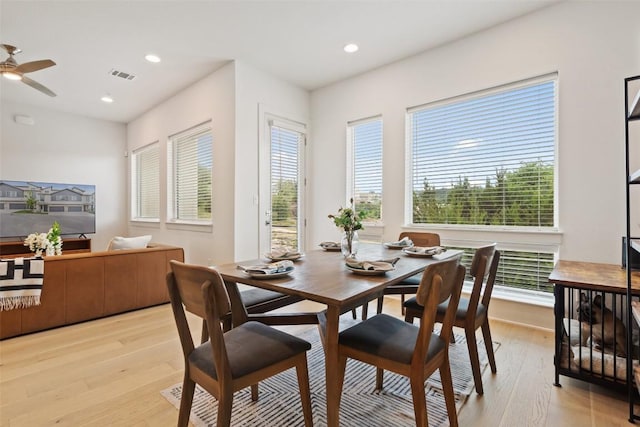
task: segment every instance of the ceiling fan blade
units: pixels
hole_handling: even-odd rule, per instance
[[[27,73],[32,72],[46,68],[56,65],[56,63],[49,59],[41,60],[29,62],[21,64],[16,67],[16,71],[20,73]]]
[[[46,87],[39,83],[25,76],[22,76],[22,82],[42,92],[43,93],[52,97],[55,97],[56,95],[55,93]]]

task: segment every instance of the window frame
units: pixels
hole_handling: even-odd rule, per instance
[[[355,205],[355,174],[356,170],[355,163],[356,154],[355,127],[368,124],[374,122],[380,122],[380,163],[381,167],[380,176],[380,213],[379,218],[373,219],[369,218],[364,220],[363,224],[371,226],[379,226],[383,225],[383,211],[384,189],[384,124],[382,114],[347,122],[346,137],[346,195],[345,206],[349,206],[352,198],[354,199],[354,204],[357,211],[357,205]]]
[[[161,161],[160,156],[161,153],[159,140],[138,148],[132,151],[130,167],[131,171],[130,221],[138,222],[159,223],[161,211],[160,170]],[[140,186],[139,164],[140,157],[152,150],[157,151],[157,196],[158,200],[157,211],[157,216],[153,217],[146,217],[141,215],[141,195],[139,190]]]
[[[559,203],[558,180],[559,161],[558,156],[559,138],[558,131],[559,109],[559,83],[558,72],[543,75],[505,84],[423,104],[407,108],[405,114],[405,194],[404,221],[407,226],[417,228],[437,228],[445,230],[449,229],[466,230],[486,230],[516,232],[537,232],[542,234],[559,232]],[[458,103],[532,86],[549,82],[553,82],[555,86],[554,99],[554,128],[553,171],[554,175],[553,190],[553,226],[537,227],[539,226],[463,224],[419,223],[413,222],[413,152],[412,129],[412,113],[421,110]]]
[[[167,218],[166,222],[169,227],[176,225],[195,226],[194,231],[198,231],[200,226],[208,227],[204,231],[208,231],[213,224],[213,190],[214,184],[213,179],[214,157],[214,138],[212,120],[207,120],[191,127],[175,133],[171,135],[167,138]],[[182,137],[195,137],[199,134],[202,136],[208,133],[211,139],[210,153],[211,169],[211,187],[210,191],[211,209],[211,219],[178,218],[178,210],[176,196],[177,191],[176,186],[176,147],[177,140]]]

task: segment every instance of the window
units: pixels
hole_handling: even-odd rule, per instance
[[[408,112],[409,129],[412,214],[412,223],[487,225],[548,228],[554,227],[554,171],[556,130],[556,79],[550,79],[505,87],[495,90],[413,109]]]
[[[551,231],[556,229],[555,195],[556,109],[556,76],[552,75],[410,109],[407,118],[408,151],[407,164],[409,175],[407,216],[410,223],[461,228],[485,229]],[[554,265],[554,252],[540,252],[539,247],[521,243],[518,250],[503,250],[496,285],[533,291],[553,292],[546,280]]]
[[[555,264],[554,253],[520,251],[506,250],[500,250],[501,256],[496,277],[495,286],[499,286],[541,292],[553,293],[553,285],[548,282],[548,278],[552,271]],[[460,263],[466,266],[471,266],[472,259],[475,252],[475,248],[458,247],[449,246],[450,249],[459,249],[465,251]],[[465,281],[472,283],[474,279],[470,275],[470,269],[467,267]]]
[[[364,212],[365,221],[375,221],[381,219],[382,186],[382,155],[383,151],[382,140],[382,119],[378,117],[349,123],[347,131],[348,145],[348,168],[347,191],[349,198],[354,198],[354,206],[357,212]]]
[[[159,171],[160,167],[159,160],[159,143],[156,142],[147,146],[134,151],[132,157],[131,169],[132,183],[132,218],[135,220],[159,220],[159,209],[160,205],[159,196]]]
[[[270,155],[271,187],[271,247],[301,248],[300,239],[302,231],[301,226],[301,213],[299,184],[301,180],[301,156],[305,140],[305,129],[299,125],[282,119],[280,120],[270,120],[270,143],[271,151]]]
[[[170,137],[168,147],[169,181],[168,185],[169,193],[169,221],[178,222],[211,224],[212,200],[212,157],[213,136],[210,122],[206,122]]]

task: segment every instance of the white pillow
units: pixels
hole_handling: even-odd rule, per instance
[[[107,250],[137,249],[146,248],[152,237],[151,235],[142,235],[144,236],[132,237],[125,237],[117,236],[112,239],[109,244]]]

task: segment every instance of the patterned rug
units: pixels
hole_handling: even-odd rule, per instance
[[[412,398],[408,379],[385,370],[383,391],[375,393],[375,367],[348,358],[340,408],[340,424],[349,427],[396,426],[415,426]],[[302,412],[295,369],[291,369],[260,383],[258,402],[251,402],[249,388],[236,392],[233,404],[231,426],[278,426],[299,426],[303,424]],[[313,344],[307,355],[314,422],[314,426],[326,426],[324,355],[316,327],[300,336]],[[457,410],[459,411],[474,387],[472,374],[465,337],[455,334],[456,343],[450,345],[449,353]],[[427,381],[426,389],[428,417],[430,426],[449,426],[438,370]],[[190,420],[197,427],[216,426],[217,401],[197,385],[195,392]],[[178,409],[180,400],[182,383],[161,391],[162,395]],[[479,340],[481,371],[487,367],[487,360],[483,341]],[[494,353],[499,347],[500,343],[494,343]]]

